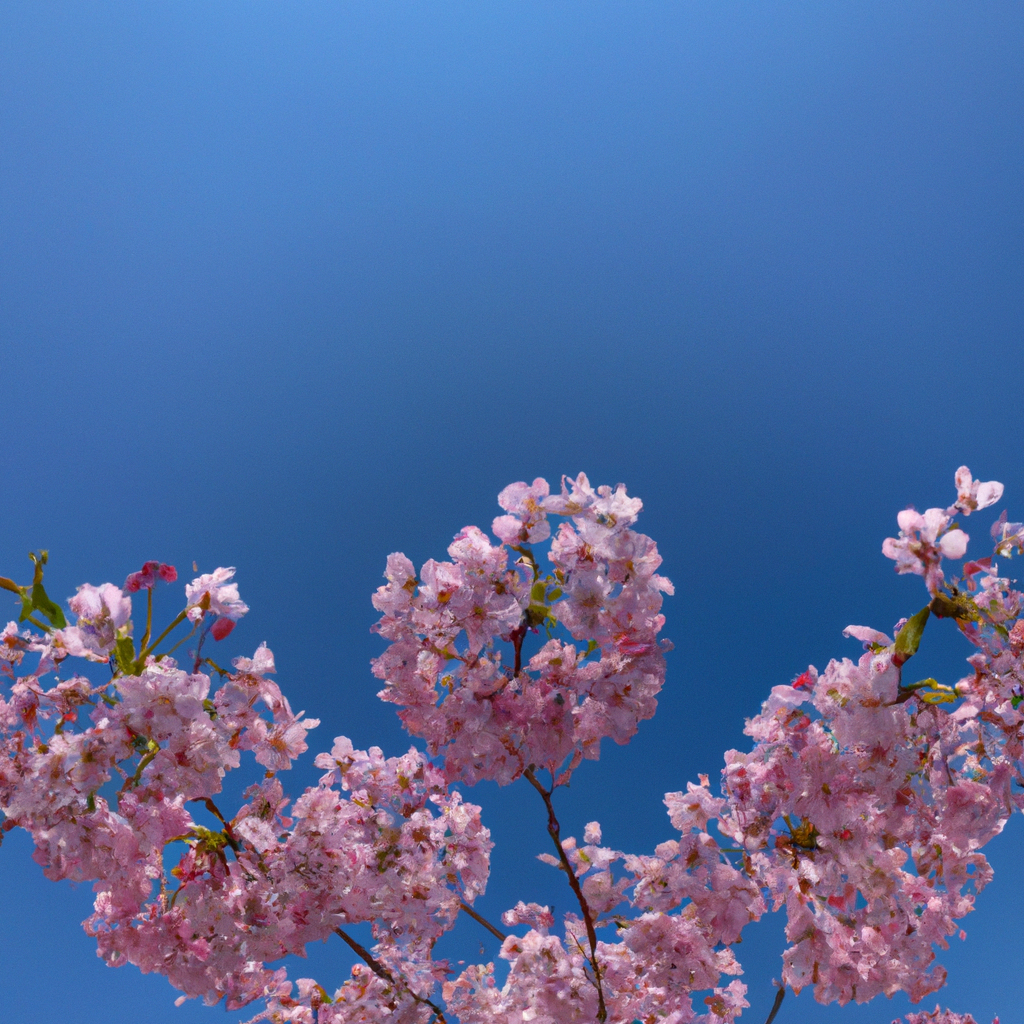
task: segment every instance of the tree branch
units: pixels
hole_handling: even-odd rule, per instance
[[[338,926],[334,930],[353,951],[378,977],[399,989],[403,989],[417,1002],[430,1008],[435,1013],[435,1019],[443,1024],[447,1024],[443,1011],[430,999],[420,996],[411,990],[404,981],[400,981],[364,947]]]
[[[550,792],[540,785],[531,767],[526,769],[524,775],[541,795],[548,810],[548,831],[554,843],[562,868],[565,872],[581,909],[586,928],[590,951],[590,962],[594,973],[599,1003],[597,1019],[603,1023],[607,1017],[607,1011],[604,1000],[600,967],[597,957],[597,938],[592,914],[584,896],[577,877],[562,846],[560,835],[560,827],[555,814]]]
[[[505,940],[507,936],[474,910],[471,906],[464,902],[460,901],[460,908],[472,918],[480,924],[501,941]]]
[[[772,1024],[782,1004],[786,990],[785,984],[780,984],[777,992],[770,1012],[766,1020],[765,1024]]]

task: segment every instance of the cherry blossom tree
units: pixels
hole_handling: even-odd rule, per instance
[[[93,882],[97,898],[85,926],[107,964],[163,973],[182,996],[236,1008],[262,1002],[252,1020],[317,1024],[380,1021],[572,1024],[576,1021],[727,1024],[749,1006],[735,949],[745,928],[769,911],[786,911],[786,940],[772,1020],[787,989],[843,1004],[904,991],[915,1003],[941,988],[946,974],[936,959],[992,875],[982,848],[1024,804],[1024,626],[1020,595],[997,561],[1024,552],[1024,527],[999,516],[992,555],[964,562],[969,539],[958,519],[1001,500],[1002,485],[976,481],[961,467],[951,507],[899,513],[899,534],[882,545],[898,572],[922,576],[928,603],[891,629],[849,626],[865,652],[774,687],[746,729],[751,749],[726,751],[719,789],[705,776],[665,798],[671,832],[651,853],[606,848],[596,819],[578,837],[563,836],[557,815],[558,793],[608,739],[625,745],[654,713],[665,676],[662,599],[672,591],[654,541],[633,529],[642,506],[623,486],[593,488],[583,474],[552,493],[545,480],[512,484],[501,493],[492,536],[468,526],[454,538],[446,560],[416,566],[393,553],[373,601],[386,647],[371,667],[408,732],[424,745],[397,756],[355,748],[344,735],[314,759],[323,777],[291,802],[279,777],[304,752],[316,720],[296,715],[273,677],[274,657],[265,645],[225,669],[206,653],[248,610],[227,567],[186,585],[184,607],[158,633],[153,592],[178,580],[174,567],[149,561],[121,585],[82,586],[69,601],[72,624],[44,588],[45,551],[35,556],[32,583],[0,582],[21,600],[20,618],[0,632],[1,829],[25,828],[47,878]],[[522,902],[504,912],[500,928],[473,909],[487,882],[492,843],[480,809],[463,795],[480,780],[533,787],[551,841],[541,858],[564,875],[573,908],[558,920],[548,906]],[[973,647],[968,673],[954,685],[912,678],[907,668],[932,617],[952,619]],[[348,979],[332,993],[312,978],[289,979],[279,960],[327,938],[342,942],[357,960]],[[500,961],[455,968],[433,955],[438,938],[468,917],[501,940]],[[237,811],[220,807],[226,772],[260,766]],[[938,1010],[908,1015],[907,1024],[974,1024],[971,1017]],[[374,942],[367,948],[351,930],[368,923]]]

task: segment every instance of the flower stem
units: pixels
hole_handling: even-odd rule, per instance
[[[140,647],[145,650],[151,637],[152,630],[153,588],[149,587],[147,590],[147,615],[145,632]]]
[[[187,617],[187,608],[178,614],[167,627],[151,644],[147,644],[140,653],[138,661],[144,664],[146,657]]]

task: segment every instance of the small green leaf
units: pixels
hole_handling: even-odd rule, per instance
[[[939,692],[931,691],[922,694],[921,697],[924,702],[933,705],[945,703],[953,703],[958,699],[956,693]]]
[[[930,611],[927,606],[906,621],[895,640],[895,654],[893,660],[896,665],[902,665],[917,652]]]
[[[135,675],[135,654],[134,643],[130,637],[120,637],[115,642],[115,661],[118,668],[121,672],[127,675]]]
[[[65,628],[67,624],[65,617],[60,607],[49,598],[41,582],[35,582],[32,587],[31,596],[32,609],[40,611],[49,621],[53,627],[58,629]]]
[[[548,617],[548,608],[544,605],[539,605],[531,603],[526,610],[525,616],[527,624],[531,629],[545,623]]]
[[[16,588],[22,599],[22,610],[18,621],[28,621],[35,610],[41,612],[54,628],[64,628],[67,624],[61,608],[49,598],[43,586],[43,568],[48,562],[48,552],[44,550],[37,555],[30,551],[29,556],[34,565],[33,584],[31,588]]]

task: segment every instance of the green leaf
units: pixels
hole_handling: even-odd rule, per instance
[[[901,665],[916,653],[919,647],[925,626],[930,614],[930,609],[926,606],[907,621],[895,639],[895,655],[893,660],[895,664]]]
[[[134,643],[130,637],[120,637],[115,642],[115,661],[118,668],[121,672],[127,675],[135,675],[135,654]]]
[[[955,702],[958,698],[955,693],[929,691],[922,694],[921,699],[925,702],[932,705]]]
[[[34,575],[31,590],[27,588],[17,588],[22,598],[22,610],[18,621],[28,621],[35,610],[41,612],[54,628],[64,628],[67,624],[61,608],[49,598],[43,586],[43,568],[48,562],[48,552],[44,550],[37,555],[30,551],[29,556],[34,565]]]
[[[943,618],[953,618],[959,620],[978,621],[978,611],[972,600],[968,594],[959,592],[954,586],[951,594],[937,594],[930,603],[929,608],[936,617]]]
[[[531,603],[526,610],[525,616],[527,624],[530,628],[536,627],[544,623],[548,617],[548,608],[544,605],[540,605]]]
[[[32,587],[31,596],[32,610],[38,610],[46,617],[54,628],[60,629],[66,627],[67,623],[61,608],[49,598],[41,582],[35,582]]]

